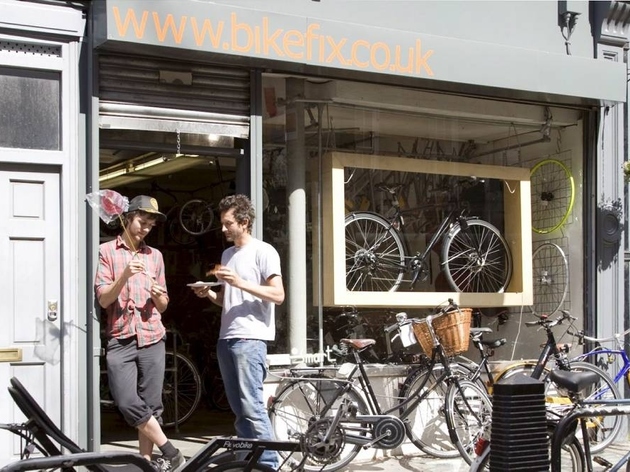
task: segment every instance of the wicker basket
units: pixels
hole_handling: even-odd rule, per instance
[[[432,325],[435,332],[447,356],[453,356],[459,354],[468,350],[470,338],[470,329],[472,309],[468,308],[459,308],[433,318]],[[425,354],[430,357],[433,351],[434,345],[426,319],[413,324],[414,333]]]

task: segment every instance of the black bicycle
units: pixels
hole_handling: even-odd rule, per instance
[[[492,406],[483,384],[469,379],[470,369],[453,362],[434,330],[429,328],[434,347],[430,360],[421,368],[412,368],[401,388],[401,393],[391,398],[389,405],[377,397],[360,352],[375,344],[374,339],[346,339],[342,340],[354,357],[354,362],[349,372],[337,371],[334,377],[328,375],[330,368],[291,369],[289,380],[272,402],[269,413],[276,438],[302,443],[301,454],[309,455],[303,466],[305,470],[331,472],[344,467],[353,460],[362,448],[372,447],[389,450],[400,446],[406,437],[422,451],[427,444],[433,444],[434,437],[441,429],[425,412],[442,410],[439,421],[447,423],[447,440],[451,441],[465,460],[470,464],[475,454],[474,445],[478,432],[485,430],[490,420]],[[439,318],[458,308],[452,304],[425,319],[429,327]],[[396,323],[402,327],[408,327],[419,320],[400,320]]]
[[[379,189],[390,194],[393,216],[386,218],[374,212],[360,211],[349,213],[345,220],[346,260],[346,286],[349,291],[397,291],[402,284],[405,274],[411,274],[410,286],[412,290],[418,281],[426,279],[430,272],[429,264],[431,252],[441,245],[441,256],[440,263],[449,286],[456,292],[502,293],[508,288],[512,272],[512,258],[508,244],[498,229],[488,222],[473,216],[468,216],[465,209],[451,211],[443,220],[423,251],[411,256],[403,231],[405,223],[397,192],[400,186],[390,187],[379,185]]]
[[[624,416],[630,415],[630,399],[587,400],[588,392],[599,380],[598,376],[592,372],[576,372],[552,371],[550,377],[553,382],[566,391],[572,402],[572,408],[559,422],[551,439],[551,472],[560,472],[566,470],[566,461],[563,466],[564,455],[562,451],[567,442],[567,438],[577,438],[576,431],[584,438],[589,437],[591,418],[617,418],[621,420]],[[603,466],[605,471],[616,472],[622,470],[630,472],[630,452],[625,453],[615,464],[600,456],[591,456],[592,450],[589,440],[582,440],[581,457],[582,471],[593,472],[593,462]]]

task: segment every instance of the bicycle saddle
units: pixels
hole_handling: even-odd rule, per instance
[[[549,375],[549,379],[561,387],[566,389],[572,393],[578,393],[597,382],[600,377],[595,372],[587,371],[582,372],[558,370],[557,369],[551,371]]]
[[[364,349],[377,343],[374,339],[341,339],[339,343],[344,344],[359,351]]]

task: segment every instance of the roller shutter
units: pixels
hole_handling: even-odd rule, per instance
[[[137,129],[161,131],[177,131],[193,133],[204,133],[246,138],[249,134],[250,108],[250,74],[248,70],[154,58],[101,54],[98,59],[100,128],[125,129]]]

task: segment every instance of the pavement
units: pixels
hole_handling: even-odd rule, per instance
[[[438,459],[416,450],[413,446],[403,448],[404,455],[393,455],[390,451],[370,450],[360,454],[344,471],[353,472],[467,472],[469,467],[463,459]],[[231,413],[217,412],[201,406],[189,421],[182,425],[178,432],[172,429],[165,431],[170,440],[180,449],[188,459],[215,437],[233,434],[233,418]],[[105,451],[114,450],[136,451],[138,442],[136,432],[128,427],[116,412],[103,412],[102,417],[102,427],[101,450]],[[630,450],[630,441],[622,439],[599,454],[609,461],[614,463]],[[593,472],[602,472],[607,469],[595,463]]]

